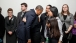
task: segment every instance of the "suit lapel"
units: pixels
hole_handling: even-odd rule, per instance
[[[22,16],[22,12],[20,12],[20,19]]]
[[[22,16],[22,12],[20,12],[19,15],[19,21],[23,20],[22,19],[21,14]]]
[[[61,13],[59,18],[62,20],[60,21],[64,21],[63,15]]]
[[[7,17],[7,22],[9,25],[9,17]]]
[[[14,15],[11,20],[11,25],[14,21]]]
[[[63,20],[66,21],[68,18],[68,14],[65,20],[64,19],[63,15],[62,17],[61,15],[62,19]]]

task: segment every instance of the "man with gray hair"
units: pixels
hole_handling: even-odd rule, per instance
[[[17,31],[20,35],[21,33],[20,38],[21,37],[25,40],[23,41],[27,40],[27,42],[28,43],[40,43],[41,39],[40,41],[41,38],[39,37],[41,37],[40,32],[40,27],[41,29],[40,22],[38,16],[42,13],[43,9],[44,8],[40,5],[38,5],[38,7],[37,5],[35,9],[32,9],[25,14],[23,18],[23,19],[25,22],[26,23],[22,22],[24,21],[20,22],[20,25],[26,24],[25,25],[21,27],[25,27],[23,28],[20,27],[19,29],[18,27],[18,31]],[[18,32],[20,30],[21,31],[23,32],[20,32],[22,33]],[[22,43],[26,43],[26,42],[24,42]]]

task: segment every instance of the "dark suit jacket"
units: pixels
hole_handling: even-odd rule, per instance
[[[16,33],[17,37],[23,40],[25,40],[25,26],[24,28],[25,24],[22,20],[22,15],[21,17],[22,13],[23,12],[19,12],[17,16],[17,25],[16,29],[17,27]],[[25,12],[23,16],[27,13]]]
[[[0,38],[3,38],[5,31],[5,20],[3,16],[3,15],[0,14]]]
[[[17,15],[17,27],[22,20],[22,16],[21,18],[22,12],[19,12]],[[24,15],[26,13],[25,11]]]
[[[15,32],[16,28],[16,16],[13,16],[11,20],[11,23],[9,23],[9,18],[8,15],[5,19],[5,24],[6,32],[10,31]]]
[[[28,39],[30,39],[31,38],[30,31],[33,33],[36,32],[40,32],[40,29],[36,29],[36,28],[40,28],[40,25],[38,25],[39,23],[37,17],[38,19],[38,17],[35,12],[34,9],[32,9],[25,14],[26,18],[26,23],[25,25],[23,21],[22,20],[17,28],[16,34],[17,32],[17,37],[23,40]],[[31,29],[32,29],[32,30],[31,31]],[[26,37],[25,38],[25,36],[26,36]]]
[[[22,16],[21,18],[22,12],[19,12],[17,15],[17,26],[18,26],[22,18]]]
[[[35,9],[31,9],[30,11],[26,13],[26,23],[25,27],[27,35],[26,33],[26,35],[27,39],[31,39],[30,30],[32,34],[35,33],[40,32],[40,26],[41,28],[39,21],[38,22],[38,17],[34,10]]]
[[[42,37],[41,35],[42,39],[41,41],[44,42],[45,41],[44,34],[44,33],[46,22],[48,18],[47,13],[43,13],[40,18],[42,28],[41,33]]]

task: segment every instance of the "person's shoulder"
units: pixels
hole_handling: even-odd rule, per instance
[[[17,18],[18,17],[14,16],[14,19],[17,20]]]
[[[4,17],[3,18],[5,17],[1,14],[0,13],[0,17]]]
[[[61,22],[60,18],[58,17],[56,17],[57,21],[60,22]]]
[[[17,13],[17,16],[21,15],[22,12],[21,11]]]
[[[18,14],[23,12],[20,12],[22,11],[18,12]]]
[[[9,17],[7,16],[4,18],[7,19]]]
[[[60,16],[63,14],[59,13],[57,14]]]
[[[72,12],[71,14],[70,12],[70,16],[73,16]]]
[[[4,19],[4,17],[1,13],[0,15],[0,18],[3,19]]]
[[[46,13],[42,13],[41,15],[46,15]]]
[[[17,17],[13,15],[15,19]]]
[[[48,15],[46,13],[42,13],[41,16],[42,17],[44,17]]]
[[[26,15],[32,15],[36,14],[32,11],[30,10],[26,12]]]

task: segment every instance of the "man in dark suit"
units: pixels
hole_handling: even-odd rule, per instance
[[[26,43],[40,43],[41,39],[40,41],[41,37],[40,39],[41,36],[40,31],[41,26],[40,25],[40,21],[38,16],[42,13],[43,9],[44,8],[40,5],[38,5],[35,9],[31,9],[31,10],[27,12],[25,16],[26,16],[26,23],[25,27],[26,35],[28,42]]]
[[[0,43],[3,43],[3,39],[5,31],[5,20],[2,14],[1,15],[2,8],[0,6]]]
[[[17,26],[18,26],[24,15],[27,11],[26,12],[27,8],[27,3],[21,3],[21,12],[18,13],[17,18]]]
[[[21,30],[19,29],[24,29],[24,27],[23,27],[25,24],[25,18],[23,18],[27,11],[26,12],[27,8],[27,4],[25,3],[21,3],[21,12],[18,13],[17,18],[17,28],[16,32],[18,39],[18,43],[25,43],[26,42],[24,37],[25,37],[23,33],[21,33],[25,30]],[[22,36],[20,35],[23,34]]]
[[[51,10],[49,9],[53,6],[49,5],[47,5],[46,8],[46,12],[41,15],[40,20],[42,28],[41,33],[41,39],[42,37],[41,42],[43,42],[44,43],[45,41],[44,33],[46,22],[48,18],[48,14],[47,13]]]

